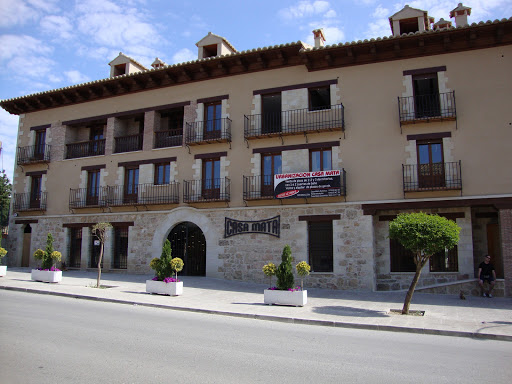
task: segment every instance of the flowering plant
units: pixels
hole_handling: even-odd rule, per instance
[[[158,281],[171,282],[175,282],[179,281],[177,277],[177,273],[183,269],[184,263],[181,258],[171,258],[171,253],[172,253],[170,240],[166,239],[163,246],[162,251],[161,257],[152,259],[150,263],[150,267],[155,270],[156,276],[152,279]],[[173,273],[175,273],[175,278],[172,277]]]
[[[53,266],[49,269],[46,269],[38,268],[38,270],[47,271],[61,271],[61,270]]]
[[[297,287],[287,289],[287,291],[293,292],[298,291],[302,291],[302,287],[300,286],[295,286]],[[267,288],[270,290],[279,290],[279,288],[274,286],[274,287]]]
[[[178,282],[181,281],[172,277],[167,277],[162,280],[165,283],[176,282]],[[154,281],[158,281],[158,277],[155,276],[152,280]]]
[[[37,249],[34,253],[34,258],[42,261],[42,265],[40,269],[43,270],[54,270],[56,262],[61,260],[62,255],[59,251],[54,251],[53,246],[53,238],[51,234],[52,233],[48,233],[47,238],[47,245],[45,250]]]
[[[6,256],[7,252],[7,250],[6,250],[2,247],[0,247],[0,263],[1,265],[2,258]]]

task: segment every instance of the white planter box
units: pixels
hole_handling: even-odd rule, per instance
[[[0,266],[0,277],[2,277],[6,275],[7,270],[7,266],[1,265]]]
[[[177,296],[183,294],[183,281],[177,282],[172,282],[166,283],[162,281],[146,280],[146,292],[151,293],[165,295]]]
[[[297,291],[270,290],[269,290],[264,290],[264,303],[270,305],[275,304],[295,306],[304,306],[307,302],[307,290]]]
[[[61,281],[62,279],[62,271],[46,271],[42,270],[32,269],[31,274],[31,279],[35,281],[47,282],[52,283],[57,283]]]

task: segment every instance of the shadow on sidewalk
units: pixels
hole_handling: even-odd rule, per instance
[[[313,312],[320,314],[333,315],[342,316],[365,317],[390,317],[385,312],[381,311],[366,309],[352,307],[342,306],[322,306],[320,307],[313,307]]]

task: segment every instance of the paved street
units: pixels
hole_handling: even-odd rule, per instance
[[[131,306],[1,290],[0,336],[2,340],[0,383],[156,383],[167,382],[190,383],[255,383],[259,382],[302,383],[378,382],[383,383],[476,383],[487,382],[491,377],[493,383],[508,383],[512,373],[510,365],[512,350],[509,342],[390,332],[382,332],[259,321],[138,306]]]

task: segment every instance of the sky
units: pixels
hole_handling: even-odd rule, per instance
[[[323,28],[327,45],[392,35],[388,18],[406,5],[427,11],[437,22],[440,18],[449,19],[449,12],[456,7],[460,0],[409,0],[405,1],[373,0],[225,0],[221,1],[187,0],[0,0],[0,95],[2,100],[106,78],[110,72],[109,62],[122,52],[149,68],[156,56],[168,64],[173,64],[197,60],[197,48],[195,44],[210,32],[224,37],[239,51],[300,41],[313,44],[312,29]],[[15,163],[18,117],[0,108],[0,140],[2,144],[0,169],[4,169],[11,182]],[[512,0],[468,0],[464,5],[472,8],[469,23],[512,17]]]

